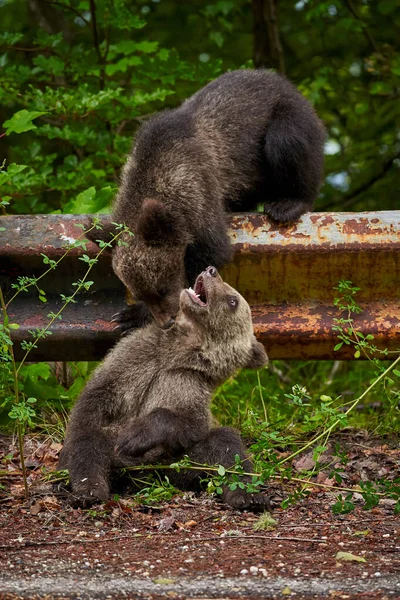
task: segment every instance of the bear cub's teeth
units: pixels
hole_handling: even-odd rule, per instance
[[[190,287],[189,286],[188,291],[192,294],[193,294],[199,298],[201,296],[198,294],[196,294],[194,290]]]

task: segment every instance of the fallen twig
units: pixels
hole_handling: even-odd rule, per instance
[[[194,542],[214,541],[237,540],[257,539],[266,540],[285,541],[298,542],[323,543],[327,544],[327,540],[315,538],[308,538],[286,537],[267,536],[257,535],[234,535],[230,536],[216,536],[207,538],[186,540],[187,543]]]
[[[133,535],[127,535],[123,536],[114,536],[113,538],[101,537],[93,539],[94,538],[89,539],[77,538],[66,540],[38,541],[28,540],[24,542],[13,544],[4,544],[0,545],[0,550],[18,550],[29,547],[34,547],[50,545],[70,544],[79,543],[92,543],[106,541],[116,541],[122,539],[133,539]]]

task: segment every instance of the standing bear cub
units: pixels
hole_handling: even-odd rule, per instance
[[[214,267],[209,267],[196,279],[195,288],[182,290],[180,297],[180,309],[173,327],[165,331],[153,323],[141,331],[134,332],[122,339],[99,366],[73,409],[58,467],[68,469],[73,492],[83,504],[108,499],[110,492],[110,479],[112,471],[122,466],[148,464],[161,461],[168,464],[186,455],[196,463],[218,464],[228,468],[235,465],[235,456],[239,455],[245,472],[251,472],[251,464],[238,433],[227,427],[212,428],[212,419],[209,406],[213,392],[220,383],[243,367],[257,368],[267,364],[267,356],[263,347],[254,337],[249,305],[239,293],[223,281]],[[260,493],[252,494],[240,489],[233,491],[225,486],[222,500],[236,508],[263,510],[268,503],[267,497]],[[196,471],[184,470],[178,473],[172,470],[169,476],[171,482],[181,488],[192,488],[203,474]]]
[[[189,98],[177,109],[162,112],[143,124],[137,133],[132,151],[123,170],[122,179],[113,210],[112,221],[126,224],[135,235],[125,240],[127,245],[113,249],[113,268],[138,302],[115,318],[123,331],[147,323],[151,313],[161,326],[177,314],[180,290],[187,285],[192,285],[197,274],[211,264],[220,268],[231,259],[231,247],[228,235],[226,211],[252,211],[261,203],[270,219],[282,223],[295,221],[305,212],[311,210],[320,186],[323,164],[324,129],[310,104],[285,77],[265,70],[241,70],[224,74]],[[109,231],[98,232],[93,229],[89,238],[108,240]]]

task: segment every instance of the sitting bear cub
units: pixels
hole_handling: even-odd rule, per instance
[[[227,224],[227,211],[250,211],[262,204],[267,215],[275,221],[284,223],[296,221],[303,213],[312,209],[322,178],[325,131],[311,105],[285,77],[260,69],[228,72],[205,86],[176,109],[161,112],[144,123],[136,134],[134,145],[123,171],[121,184],[113,209],[112,221],[126,224],[135,235],[126,239],[126,245],[113,249],[113,267],[117,275],[130,290],[137,303],[115,317],[123,331],[146,324],[152,315],[162,327],[177,315],[180,291],[186,286],[192,285],[196,276],[210,264],[220,268],[232,259]],[[88,236],[94,241],[101,238],[108,242],[107,231],[93,231]]]
[[[212,428],[210,401],[215,388],[239,369],[245,367],[256,368],[265,365],[268,359],[264,348],[254,336],[249,305],[239,293],[223,281],[214,267],[209,267],[197,278],[194,290],[186,289],[181,292],[179,313],[173,326],[165,332],[154,323],[139,331],[133,332],[120,341],[97,369],[73,409],[67,431],[65,443],[60,458],[59,467],[69,469],[72,490],[83,504],[109,498],[111,471],[121,466],[148,464],[161,461],[168,464],[187,454],[193,462],[232,467],[235,463],[235,455],[240,455],[245,472],[251,472],[252,467],[238,433],[227,427]],[[262,494],[250,494],[240,488],[232,492],[227,486],[223,491],[223,500],[235,508],[262,510],[268,505],[268,498]],[[203,473],[184,470],[179,473],[172,471],[168,475],[172,484],[182,488],[192,488]]]

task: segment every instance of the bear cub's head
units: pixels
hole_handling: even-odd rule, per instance
[[[256,340],[253,330],[251,311],[247,301],[233,288],[223,281],[215,267],[210,266],[197,277],[194,288],[184,289],[180,296],[180,309],[176,320],[175,327],[187,330],[189,337],[191,332],[197,334],[200,346],[214,363],[225,363],[228,371],[243,368],[259,368],[267,364],[268,358],[265,350],[262,344]]]
[[[158,324],[164,326],[170,319],[175,317],[178,312],[180,292],[186,284],[184,261],[186,249],[189,242],[184,232],[185,230],[167,208],[160,201],[148,199],[144,202],[133,230],[134,236],[129,236],[123,241],[128,245],[116,246],[113,251],[112,264],[117,275],[131,292],[136,300],[145,302]]]

